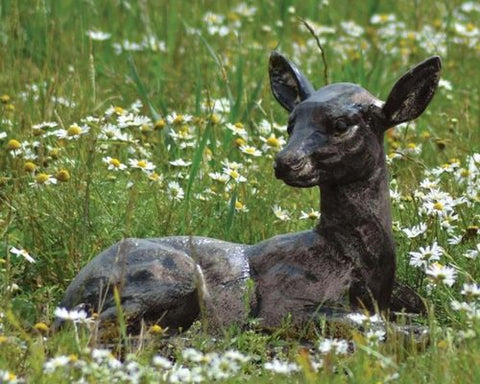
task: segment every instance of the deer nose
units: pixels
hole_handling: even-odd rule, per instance
[[[285,153],[280,152],[276,157],[274,164],[275,174],[277,178],[282,176],[289,172],[297,171],[303,168],[305,164],[305,157],[291,152]]]

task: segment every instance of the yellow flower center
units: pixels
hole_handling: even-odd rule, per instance
[[[474,24],[469,22],[466,26],[466,30],[469,32],[471,32],[475,30],[475,26]]]
[[[7,149],[10,150],[16,150],[21,148],[21,144],[18,140],[12,139],[8,141],[7,145]]]
[[[183,137],[186,137],[189,133],[189,127],[187,125],[183,125],[179,130],[179,134]]]
[[[67,129],[67,135],[69,136],[73,136],[80,135],[82,132],[82,130],[78,125],[74,124]]]
[[[255,153],[255,148],[253,147],[247,147],[244,149],[245,153],[252,155]]]
[[[159,129],[159,130],[163,129],[166,125],[166,121],[164,119],[160,119],[156,121],[154,127],[156,128],[154,129]]]
[[[66,182],[70,180],[70,175],[67,169],[62,169],[57,172],[56,177],[59,181]]]
[[[244,128],[244,125],[240,122],[237,122],[233,125],[237,128],[242,129]]]
[[[421,133],[421,138],[426,139],[430,138],[431,136],[431,134],[429,132],[425,131]]]
[[[239,174],[236,170],[231,170],[230,169],[229,174],[233,179],[237,179],[240,175]]]
[[[439,211],[443,210],[444,206],[441,202],[438,202],[434,203],[433,207],[434,209]]]
[[[119,106],[115,106],[114,109],[115,114],[119,115],[123,115],[124,114],[124,110],[123,108]]]
[[[389,15],[387,14],[382,14],[380,15],[379,16],[380,20],[383,22],[384,22],[388,21],[389,17]]]
[[[278,147],[280,146],[280,142],[276,137],[272,136],[266,140],[266,144],[271,147]]]
[[[35,179],[38,184],[43,184],[49,180],[50,176],[48,174],[44,173],[39,173],[36,177]]]
[[[139,160],[137,163],[138,167],[142,168],[146,168],[147,166],[147,164],[145,160]]]
[[[173,119],[173,123],[176,124],[180,124],[184,122],[184,118],[183,115],[178,115]]]
[[[34,329],[43,333],[47,333],[49,331],[49,327],[44,323],[43,322],[39,322],[34,325]]]
[[[120,167],[121,164],[119,160],[115,158],[111,158],[113,159],[110,159],[109,163],[112,165],[117,168]]]
[[[156,182],[154,181],[159,181],[160,179],[160,175],[155,172],[152,173],[148,176],[150,180]]]
[[[70,362],[77,362],[78,360],[78,356],[74,354],[71,354],[67,357],[69,357]]]
[[[10,100],[10,96],[6,94],[4,94],[0,96],[0,102],[4,104],[7,104]]]
[[[407,146],[408,149],[414,149],[416,148],[416,144],[414,143],[408,143]]]
[[[246,144],[246,141],[242,138],[236,138],[234,142],[236,146],[240,147],[241,146],[242,146]]]
[[[24,165],[24,170],[27,172],[33,172],[37,167],[33,162],[27,161]]]
[[[218,124],[220,120],[220,117],[218,115],[214,114],[213,113],[210,117],[210,122],[215,125],[216,124]]]
[[[315,212],[309,212],[308,214],[308,218],[314,220],[318,218],[318,214]]]
[[[155,324],[150,327],[150,332],[156,334],[161,334],[165,331],[164,330],[160,325]]]
[[[239,210],[243,209],[244,206],[240,201],[236,201],[235,204],[235,209]]]
[[[50,150],[48,154],[50,154],[48,155],[54,159],[57,159],[59,155],[60,150],[58,148],[54,148]]]

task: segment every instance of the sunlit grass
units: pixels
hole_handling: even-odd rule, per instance
[[[88,382],[174,381],[175,377],[261,382],[387,382],[475,382],[479,380],[478,310],[480,191],[478,59],[480,43],[479,2],[412,2],[282,1],[237,2],[125,1],[104,2],[54,1],[25,2],[0,0],[0,308],[0,382],[75,382],[83,378]],[[129,337],[123,327],[112,326],[110,340],[78,323],[53,334],[53,314],[66,287],[80,269],[99,252],[124,237],[155,237],[193,234],[252,244],[274,235],[312,228],[317,218],[319,191],[294,189],[273,178],[272,159],[286,139],[286,115],[271,96],[267,75],[268,53],[277,48],[296,62],[318,88],[325,83],[325,68],[315,39],[301,21],[307,20],[325,49],[328,79],[358,83],[384,99],[396,79],[414,64],[436,53],[443,59],[442,83],[432,104],[417,122],[391,130],[386,136],[399,276],[423,295],[429,312],[414,321],[429,328],[428,340],[414,342],[387,328],[387,341],[376,343],[373,333],[342,329],[323,333],[320,327],[293,332],[287,321],[281,329],[266,333],[258,329],[254,320],[243,329],[227,329],[212,337],[199,322],[181,337],[167,338],[164,330],[147,325],[141,337]],[[339,353],[338,344],[349,339],[349,353]],[[437,256],[426,255],[434,244],[442,249]],[[216,371],[212,364],[226,364],[228,369]],[[425,262],[412,266],[415,256]]]

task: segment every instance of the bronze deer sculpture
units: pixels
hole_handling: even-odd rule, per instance
[[[72,308],[84,303],[100,312],[100,319],[116,318],[116,306],[112,291],[114,286],[118,289],[123,310],[133,328],[138,327],[142,320],[157,323],[172,330],[187,329],[202,313],[213,323],[220,326],[244,322],[248,316],[256,316],[265,327],[278,326],[288,314],[297,325],[307,321],[316,313],[327,314],[362,307],[372,311],[389,308],[395,272],[395,252],[391,229],[389,191],[383,141],[385,130],[403,122],[417,118],[431,101],[438,83],[441,64],[439,57],[432,57],[417,65],[397,81],[384,103],[359,86],[349,83],[334,83],[316,91],[296,66],[279,53],[273,52],[270,57],[269,68],[271,88],[276,99],[290,114],[288,122],[289,142],[275,158],[275,176],[289,185],[301,188],[319,186],[321,191],[321,222],[312,230],[277,236],[254,245],[236,244],[209,238],[181,236],[149,239],[125,239],[104,251],[83,268],[69,286],[60,307]]]

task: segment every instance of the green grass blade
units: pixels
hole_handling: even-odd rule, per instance
[[[144,86],[140,79],[133,57],[129,56],[128,60],[128,64],[130,69],[130,75],[132,79],[136,86],[137,90],[144,102],[148,107],[152,116],[154,121],[160,120],[160,115],[153,105],[148,96]],[[162,102],[161,107],[163,114],[166,114],[166,108]]]

